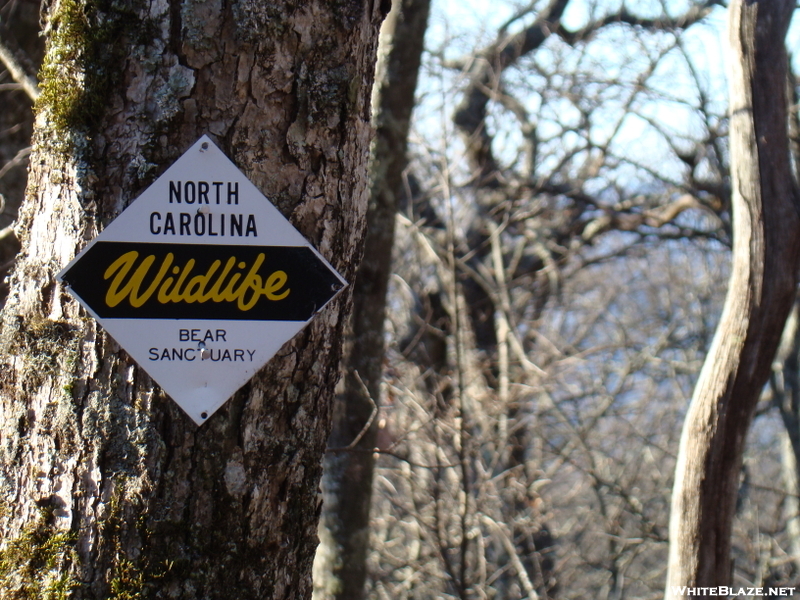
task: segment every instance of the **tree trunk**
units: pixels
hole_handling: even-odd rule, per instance
[[[354,283],[354,307],[349,338],[345,347],[342,388],[335,402],[333,425],[324,466],[323,489],[323,510],[320,526],[320,544],[314,566],[314,599],[358,600],[364,597],[369,545],[372,482],[378,421],[376,415],[383,375],[386,296],[390,277],[395,221],[399,198],[403,193],[403,174],[408,163],[406,153],[407,139],[430,4],[429,0],[395,0],[381,32],[373,117],[376,128],[370,166],[371,184],[364,257]]]
[[[766,381],[796,289],[800,254],[800,223],[796,190],[790,167],[787,133],[786,58],[784,38],[795,3],[784,0],[770,2],[737,0],[730,6],[731,76],[731,160],[734,228],[733,269],[720,322],[694,393],[682,433],[671,508],[669,566],[666,597],[679,597],[673,586],[703,587],[731,584],[730,538],[745,439],[761,391]]]
[[[365,1],[266,4],[248,1],[210,2],[117,3],[56,0],[46,6],[45,25],[48,47],[41,78],[28,191],[16,229],[24,247],[11,279],[0,339],[0,533],[0,596],[7,598],[50,597],[78,599],[133,598],[275,599],[309,597],[319,509],[318,490],[347,299],[345,294],[326,309],[199,429],[55,282],[54,275],[93,237],[202,134],[207,132],[255,184],[348,280],[352,278],[361,247],[366,209],[366,160],[371,129],[368,120],[380,8]]]

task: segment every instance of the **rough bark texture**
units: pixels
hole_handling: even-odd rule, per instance
[[[319,509],[318,491],[347,296],[335,301],[199,429],[54,281],[54,275],[93,237],[204,132],[208,134],[348,280],[360,254],[366,208],[369,104],[381,10],[378,3],[354,0],[271,3],[161,0],[149,3],[108,0],[53,0],[44,13],[48,49],[42,71],[29,187],[16,229],[24,248],[12,277],[0,338],[0,597],[38,598],[71,590],[73,599],[138,598],[271,599],[309,597]]]
[[[800,252],[800,225],[796,187],[790,169],[787,133],[786,53],[783,41],[795,3],[786,0],[769,1],[736,0],[730,7],[731,169],[732,173],[734,234],[733,269],[720,323],[699,379],[683,428],[672,501],[667,598],[674,598],[673,586],[715,586],[731,584],[730,538],[745,439],[759,395],[767,379],[796,290]]]
[[[384,328],[386,297],[391,270],[395,217],[403,188],[402,177],[407,165],[407,139],[430,4],[428,0],[396,0],[382,29],[374,101],[374,122],[376,126],[370,169],[371,184],[364,257],[354,283],[354,309],[343,369],[342,389],[335,402],[334,417],[323,481],[323,511],[320,527],[320,544],[314,567],[314,599],[356,600],[364,597],[370,534],[369,520],[376,439],[378,424],[375,414],[379,403],[384,359]]]

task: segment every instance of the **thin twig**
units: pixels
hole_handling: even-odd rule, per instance
[[[378,412],[378,408],[375,402],[372,398],[367,387],[364,383],[357,371],[352,372],[360,386],[362,392],[369,401],[372,407],[372,411],[367,421],[361,430],[350,444],[343,449],[347,450],[352,450],[360,442],[373,423]]]
[[[431,470],[454,468],[459,467],[461,463],[447,463],[432,465],[419,463],[414,461],[403,455],[387,450],[382,450],[378,448],[371,449],[363,448],[357,448],[339,447],[337,448],[328,448],[325,452],[334,454],[346,452],[359,453],[372,453],[391,457],[402,461],[413,467]]]
[[[40,90],[35,78],[26,73],[25,70],[16,58],[10,48],[0,39],[0,59],[14,80],[20,84],[31,100],[35,102],[40,95]]]
[[[539,598],[525,568],[520,559],[509,535],[501,524],[486,515],[481,515],[481,521],[488,525],[493,529],[500,539],[517,573],[522,586],[526,591],[529,600],[538,600]]]
[[[29,146],[22,149],[9,161],[0,169],[0,179],[6,175],[8,171],[9,171],[16,166],[23,164],[31,152],[31,147]]]
[[[0,230],[0,242],[13,235],[14,235],[14,227],[13,222],[12,224]]]

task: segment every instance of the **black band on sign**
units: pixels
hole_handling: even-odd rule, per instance
[[[306,321],[342,287],[341,281],[309,247],[204,245],[119,242],[97,241],[61,278],[101,318],[136,319],[264,320],[271,321]]]

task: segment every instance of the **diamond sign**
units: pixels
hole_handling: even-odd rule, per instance
[[[196,423],[202,424],[347,284],[344,280],[217,147],[204,135],[94,240],[58,275],[73,296],[81,303]]]

